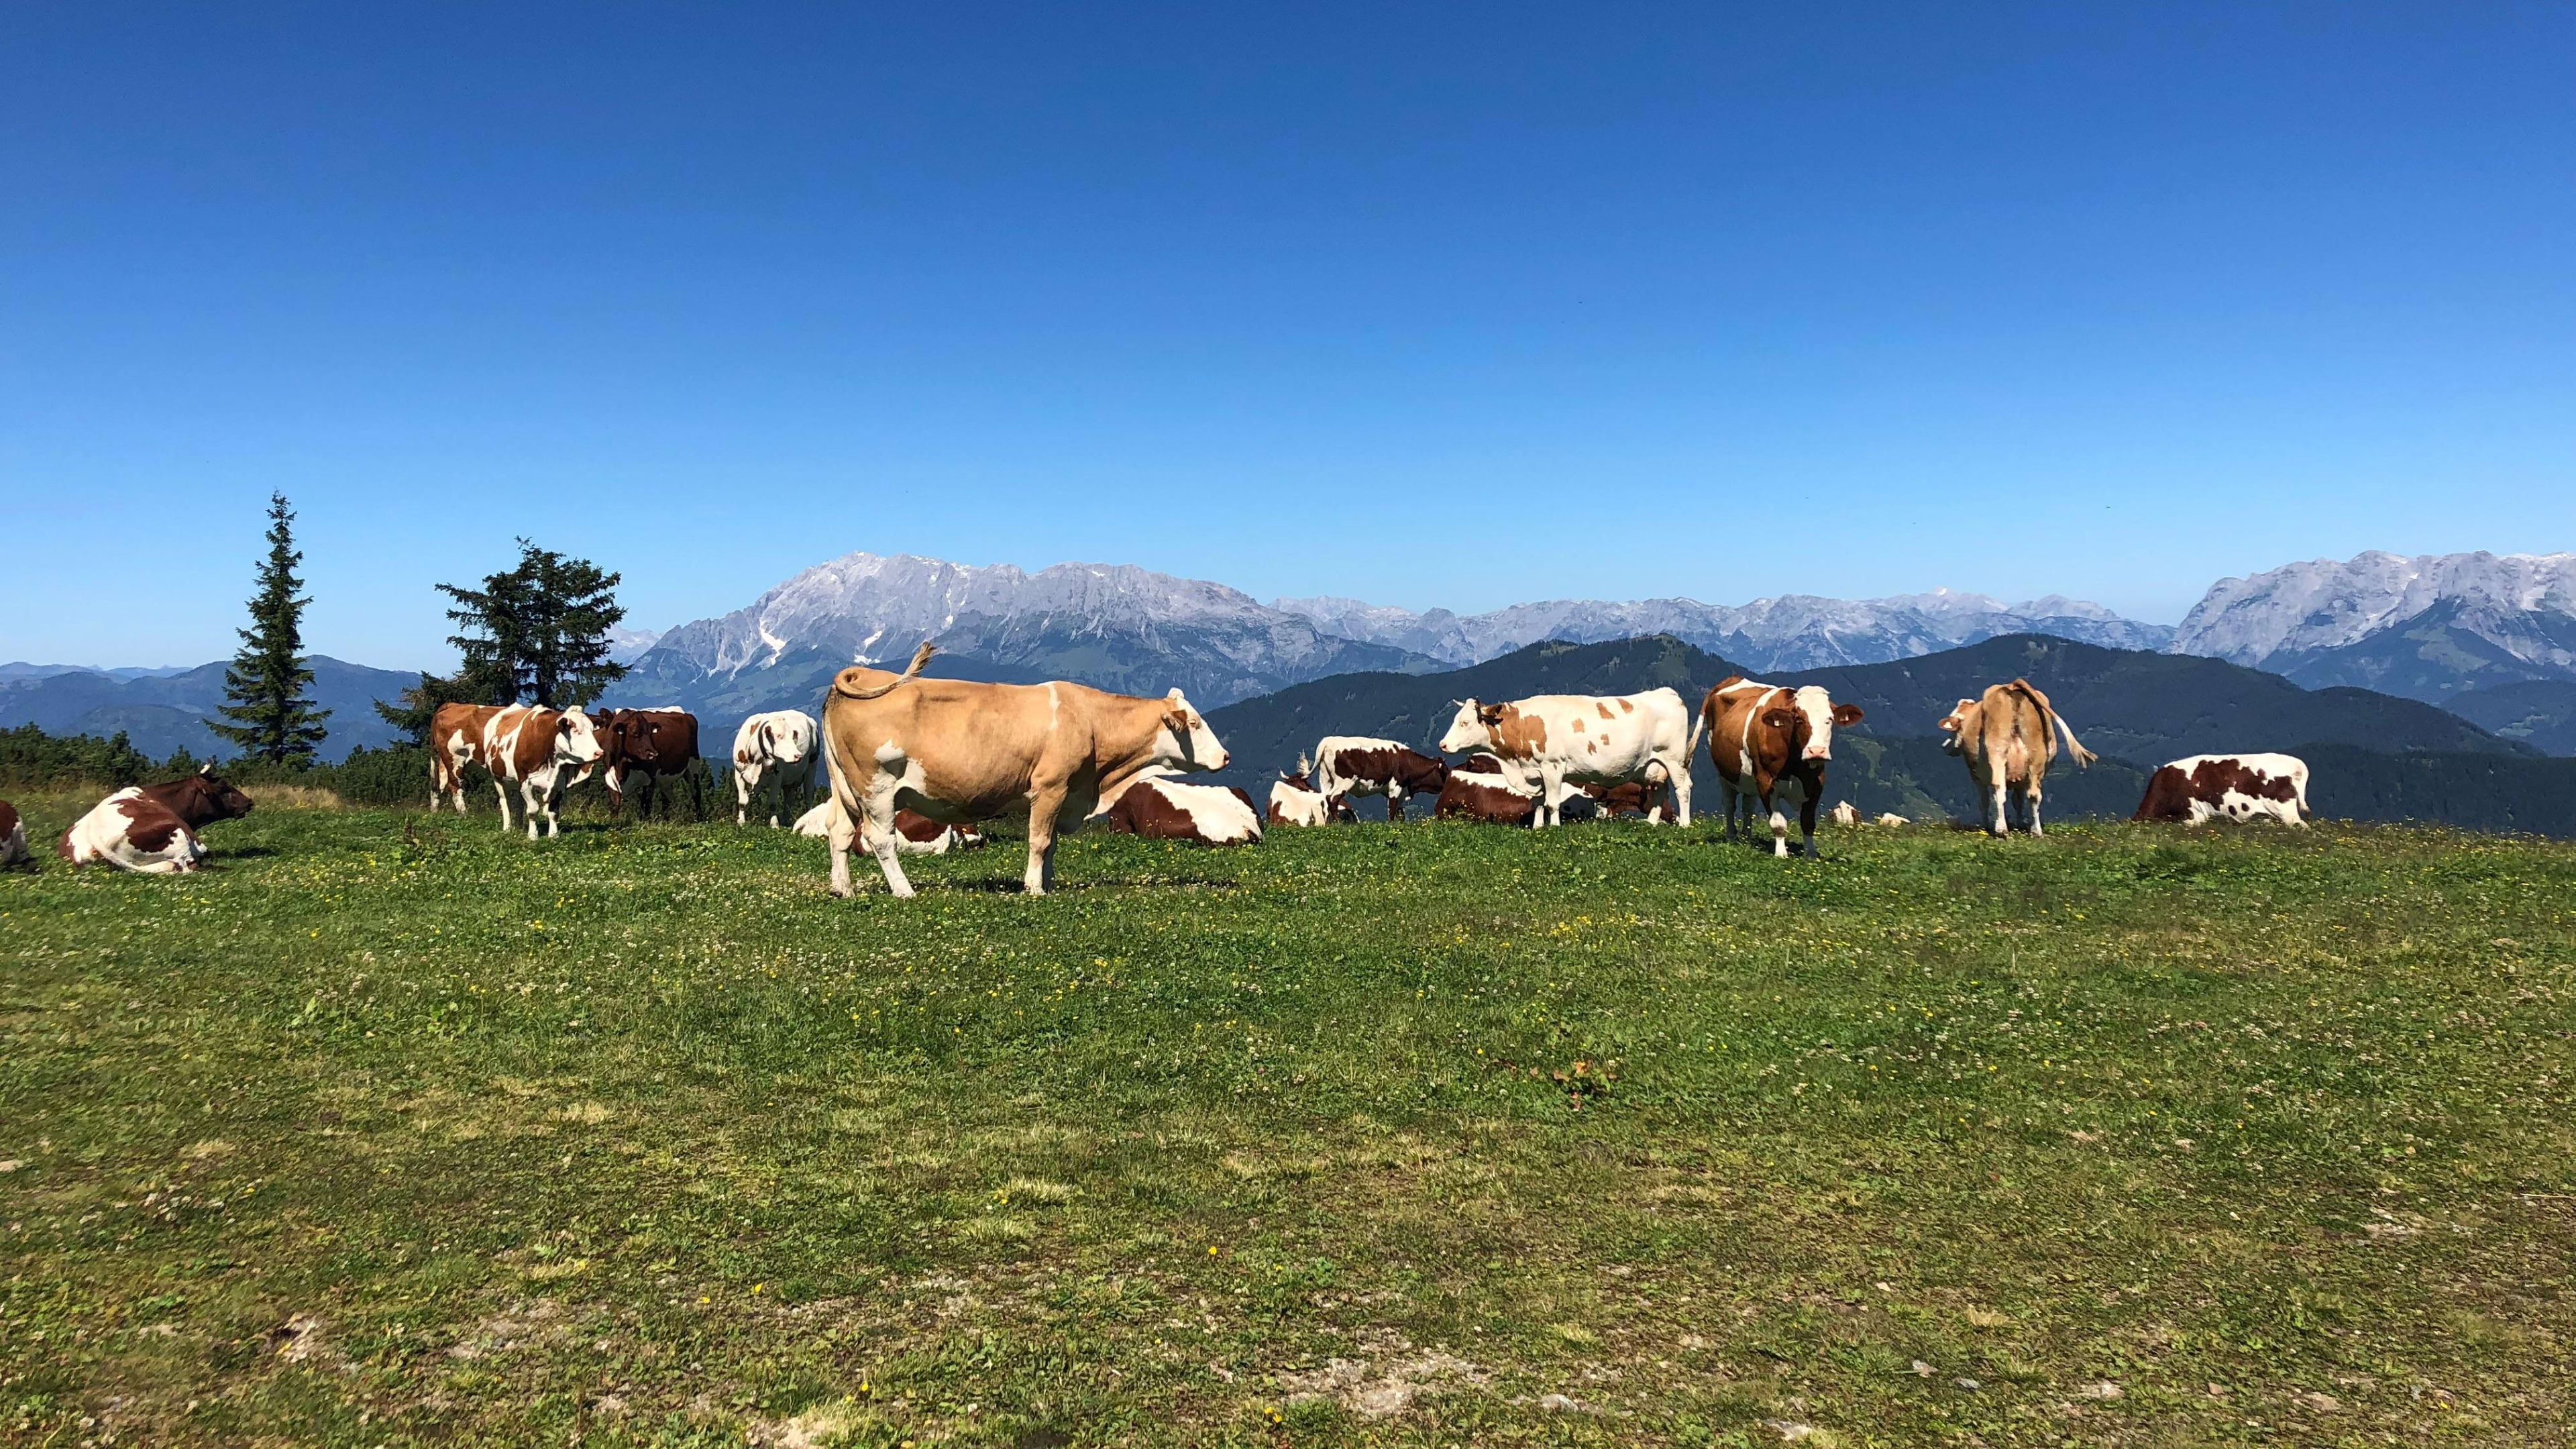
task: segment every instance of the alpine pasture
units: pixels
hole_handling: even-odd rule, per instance
[[[2576,1092],[2576,847],[2422,827],[2184,829],[2055,823],[2044,842],[1929,829],[1827,829],[1816,861],[1631,822],[1527,832],[1449,823],[1276,830],[1258,847],[1217,852],[1083,833],[1061,846],[1058,895],[1021,897],[1019,846],[909,861],[922,895],[827,898],[822,843],[783,831],[588,821],[536,846],[472,816],[272,806],[208,833],[218,870],[174,881],[60,869],[0,875],[0,1438],[14,1444],[1886,1444],[2559,1443],[2576,1421]],[[45,841],[88,799],[19,799]]]

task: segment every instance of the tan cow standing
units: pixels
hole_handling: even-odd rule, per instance
[[[847,859],[865,821],[865,837],[893,895],[914,895],[897,855],[894,815],[900,808],[960,826],[998,817],[1024,806],[1029,818],[1029,854],[1023,882],[1029,894],[1043,894],[1050,883],[1054,841],[1145,771],[1160,766],[1186,771],[1223,769],[1228,753],[1178,689],[1159,699],[1123,696],[1063,681],[1034,685],[1007,685],[918,677],[934,646],[924,642],[901,674],[864,667],[845,668],[835,679],[823,715],[824,755],[838,809],[829,815],[832,893],[853,894]]]
[[[1947,735],[1943,750],[1964,759],[1980,794],[1981,826],[1999,838],[2009,834],[2008,791],[2019,790],[2031,835],[2044,836],[2040,815],[2042,781],[2057,751],[2057,734],[2062,730],[2067,748],[2079,766],[2088,766],[2098,757],[2080,744],[2070,725],[2055,713],[2046,695],[2023,678],[1988,687],[1979,700],[1961,699],[1952,713],[1938,722]]]

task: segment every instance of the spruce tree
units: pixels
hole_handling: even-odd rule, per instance
[[[208,728],[253,759],[298,766],[310,764],[327,732],[323,723],[331,711],[316,709],[306,692],[315,678],[302,653],[300,621],[307,602],[295,570],[303,555],[293,545],[291,509],[285,496],[273,492],[269,511],[268,554],[258,571],[257,590],[248,604],[252,627],[238,630],[243,644],[226,673],[226,702],[218,712],[227,723],[209,721]]]
[[[514,569],[486,576],[480,589],[444,584],[436,586],[458,605],[447,612],[464,628],[450,639],[465,661],[456,674],[441,680],[427,675],[418,691],[405,691],[411,710],[378,705],[388,719],[408,727],[417,715],[423,722],[440,695],[481,703],[513,703],[523,698],[543,708],[567,708],[590,703],[627,670],[609,659],[608,632],[625,617],[613,594],[622,576],[603,572],[587,560],[569,558],[521,538],[521,559]]]

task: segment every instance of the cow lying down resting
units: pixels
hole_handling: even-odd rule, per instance
[[[909,810],[899,810],[894,821],[898,835],[896,847],[900,854],[937,855],[978,848],[987,843],[987,839],[974,825],[950,826]],[[829,815],[834,803],[828,798],[809,809],[794,822],[795,834],[813,838],[827,838],[829,833]]]
[[[1262,821],[1248,794],[1239,788],[1185,783],[1158,768],[1141,775],[1095,813],[1108,832],[1130,834],[1152,839],[1188,841],[1211,846],[1257,843],[1262,839]]]
[[[213,821],[246,817],[255,806],[248,797],[215,773],[210,762],[197,775],[169,784],[126,788],[113,793],[74,824],[58,841],[58,855],[76,867],[100,862],[138,873],[173,874],[197,871],[207,854],[196,832]]]

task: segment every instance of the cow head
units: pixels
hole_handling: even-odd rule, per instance
[[[208,759],[201,767],[200,771],[186,782],[192,797],[191,808],[180,812],[193,826],[216,820],[242,818],[253,812],[256,803],[236,787],[216,773],[214,761]]]
[[[1864,717],[1859,706],[1833,703],[1825,688],[1809,685],[1794,690],[1787,704],[1766,710],[1761,721],[1766,727],[1783,732],[1790,741],[1792,759],[1801,762],[1830,762],[1833,728],[1855,724]]]
[[[1488,706],[1470,698],[1459,702],[1452,723],[1438,743],[1444,753],[1454,754],[1487,749],[1492,745],[1492,727],[1499,722],[1501,705]]]
[[[1153,763],[1194,771],[1223,770],[1229,762],[1229,755],[1201,715],[1189,705],[1178,687],[1167,693]]]
[[[575,764],[591,764],[601,760],[605,752],[600,733],[589,716],[578,708],[563,711],[556,724],[555,758],[561,762]]]
[[[1941,749],[1955,757],[1963,753],[1966,741],[1975,731],[1975,719],[1981,707],[1977,700],[1963,698],[1958,700],[1955,709],[1939,721],[1938,726],[1944,733]]]

